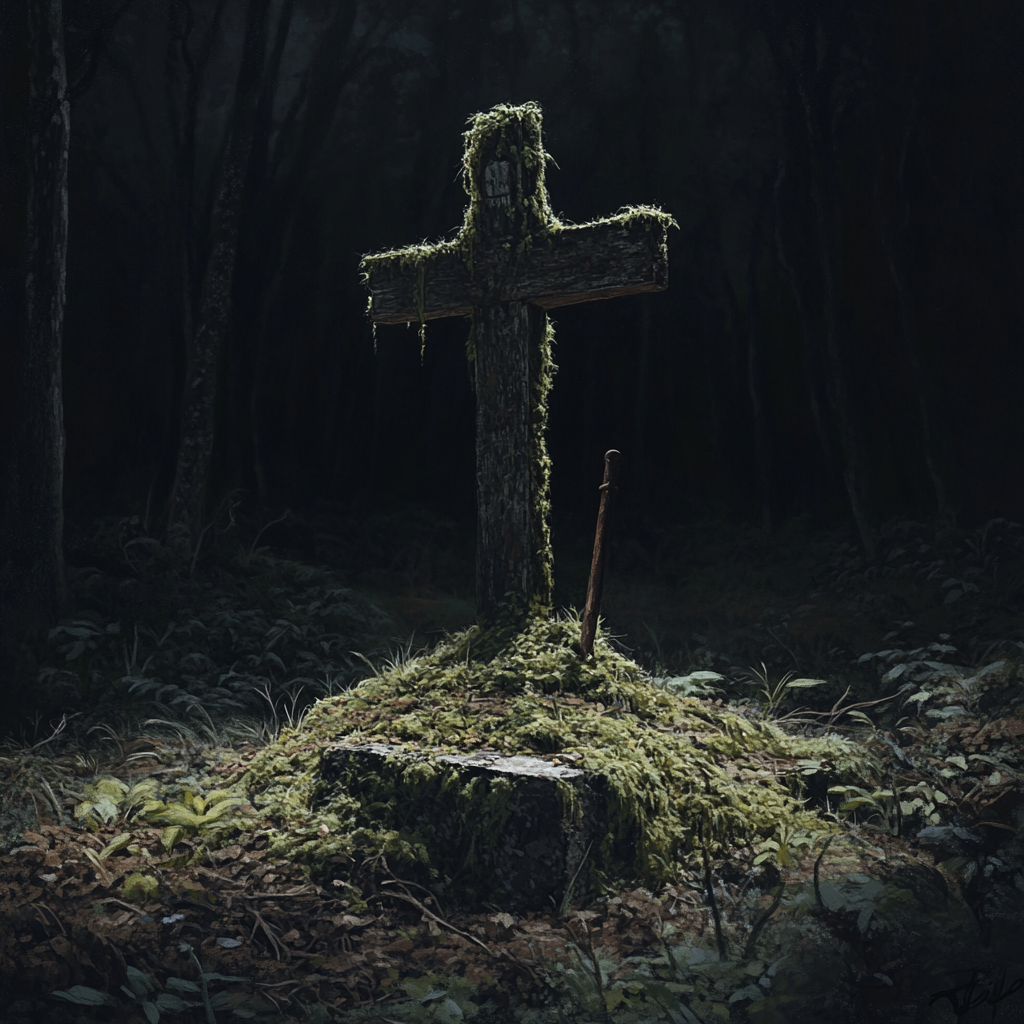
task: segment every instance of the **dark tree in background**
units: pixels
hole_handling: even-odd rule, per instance
[[[947,440],[943,445],[939,404],[936,400],[936,384],[925,364],[926,353],[918,314],[919,290],[910,279],[918,255],[913,252],[910,161],[920,147],[921,115],[929,51],[956,26],[956,8],[949,4],[923,12],[909,7],[896,13],[892,32],[879,40],[878,80],[872,109],[878,123],[876,165],[873,197],[877,228],[899,313],[899,326],[915,400],[922,456],[927,471],[934,511],[943,519],[953,523],[956,514],[949,500]]]
[[[242,491],[264,505],[309,509],[340,501],[418,502],[473,516],[473,406],[462,323],[430,325],[422,364],[414,332],[395,326],[370,334],[357,268],[360,254],[448,232],[462,221],[461,136],[468,115],[501,102],[541,102],[558,214],[582,222],[620,202],[657,201],[677,218],[667,293],[564,311],[557,316],[559,379],[551,404],[555,545],[590,508],[604,450],[625,452],[620,529],[637,531],[713,506],[771,529],[807,512],[818,522],[852,520],[869,555],[881,525],[893,516],[926,515],[963,524],[1024,513],[1024,429],[1019,411],[1024,315],[1024,92],[1020,59],[1024,10],[1018,2],[859,4],[848,0],[501,1],[407,0],[66,0],[75,107],[71,126],[64,378],[67,433],[66,511],[70,524],[137,513],[145,529],[192,556],[224,496]],[[32,524],[53,539],[59,508],[56,405],[45,437],[14,409],[24,374],[55,374],[54,289],[38,276],[32,306],[50,362],[33,366],[5,330],[0,443],[5,466],[29,459],[5,486],[6,535],[14,537],[32,479],[50,510]],[[3,33],[4,190],[25,197],[38,168],[29,155],[29,43]],[[8,261],[2,269],[4,324],[28,324],[23,271]],[[0,210],[5,252],[27,252],[28,198]],[[59,238],[34,251],[52,282]]]
[[[241,61],[228,125],[222,166],[218,168],[207,242],[209,249],[201,288],[197,323],[186,339],[188,362],[182,405],[182,421],[174,482],[171,493],[167,533],[169,546],[187,559],[198,547],[202,533],[204,502],[213,449],[218,370],[229,324],[232,281],[235,267],[243,199],[243,186],[251,152],[262,88],[270,0],[250,0],[247,6]],[[182,52],[187,54],[188,36],[182,32]]]
[[[843,210],[837,158],[842,141],[835,135],[858,97],[841,94],[839,77],[844,48],[853,29],[853,4],[838,0],[815,3],[808,0],[779,0],[758,6],[758,15],[782,90],[784,154],[780,165],[779,258],[788,273],[799,310],[807,367],[808,397],[823,455],[831,471],[841,467],[849,506],[868,557],[874,559],[873,510],[868,493],[869,471],[865,442],[856,406],[849,363],[853,345],[842,282]],[[831,410],[839,451],[835,452],[825,419]],[[802,228],[804,237],[792,240],[791,233]]]
[[[65,273],[68,238],[68,167],[70,136],[70,107],[64,51],[62,0],[31,0],[6,5],[1,31],[4,37],[4,239],[9,260],[4,273],[3,310],[7,373],[16,385],[5,390],[10,412],[4,425],[9,433],[0,568],[0,626],[5,650],[11,648],[28,632],[55,621],[65,596],[63,544],[64,429],[61,362],[65,299]]]

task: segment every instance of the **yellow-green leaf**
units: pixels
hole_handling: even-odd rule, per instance
[[[94,782],[91,787],[86,787],[87,794],[91,788],[95,794],[101,794],[112,798],[116,804],[120,802],[129,789],[128,785],[118,779],[111,777],[102,777]]]
[[[185,829],[179,825],[172,825],[162,830],[161,837],[161,844],[165,849],[169,853],[173,848],[185,835]]]
[[[242,797],[231,797],[217,803],[214,807],[210,808],[202,818],[203,823],[211,822],[220,819],[228,812],[240,806],[244,801]]]
[[[215,790],[206,795],[206,803],[208,807],[221,802],[226,799],[237,796],[232,790]]]
[[[94,817],[107,825],[118,813],[118,804],[107,796],[98,795],[92,800],[84,801],[75,806],[75,817],[82,818]]]
[[[113,853],[126,847],[131,843],[132,836],[131,833],[123,833],[114,838],[99,854],[99,859],[104,860]]]
[[[167,806],[162,810],[147,816],[148,820],[158,824],[181,826],[185,828],[195,829],[199,827],[203,819],[198,815],[179,804],[172,804]]]
[[[131,786],[126,795],[123,802],[128,806],[135,806],[145,801],[155,799],[157,796],[159,787],[157,781],[151,778],[143,779]]]

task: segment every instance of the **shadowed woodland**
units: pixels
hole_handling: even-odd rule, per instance
[[[1024,424],[1018,395],[1024,383],[1024,11],[1015,3],[740,0],[458,3],[454,0],[16,0],[0,9],[0,957],[0,1018],[20,1021],[145,1019],[747,1021],[812,1019],[966,1021],[1024,1012],[1015,998],[1024,874],[1021,673],[1024,662]],[[584,222],[634,203],[671,213],[668,290],[553,310],[556,374],[550,400],[555,607],[583,607],[604,451],[624,453],[604,599],[604,643],[632,656],[661,690],[809,742],[830,735],[870,751],[870,764],[779,746],[767,768],[834,823],[836,833],[794,832],[710,852],[662,890],[623,885],[549,914],[446,914],[383,851],[338,889],[277,854],[255,793],[231,786],[321,700],[414,663],[418,652],[474,623],[474,387],[467,361],[468,317],[410,326],[371,326],[358,265],[363,254],[452,236],[463,217],[462,134],[475,111],[530,101],[542,105],[550,203],[563,221]],[[899,930],[900,899],[945,915],[918,943]],[[788,977],[774,953],[789,946],[810,957]],[[808,922],[830,937],[815,961]],[[969,960],[980,965],[970,982],[952,972]],[[807,981],[840,976],[833,994]]]

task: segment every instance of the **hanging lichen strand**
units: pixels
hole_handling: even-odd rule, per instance
[[[553,359],[554,327],[544,313],[544,329],[541,342],[531,355],[538,365],[531,367],[531,422],[530,451],[532,535],[535,541],[534,568],[535,592],[528,613],[533,616],[550,613],[554,587],[554,562],[551,544],[550,519],[551,510],[550,491],[552,463],[548,453],[546,441],[548,414],[548,398],[557,366]]]

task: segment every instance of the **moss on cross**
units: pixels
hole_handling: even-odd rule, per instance
[[[440,316],[473,315],[468,351],[474,368],[477,399],[477,474],[478,520],[477,607],[481,621],[493,624],[522,620],[525,615],[550,611],[553,580],[549,525],[551,464],[546,447],[547,401],[555,366],[552,357],[553,331],[545,311],[558,306],[666,288],[667,280],[666,228],[675,223],[671,216],[652,207],[628,207],[615,215],[580,225],[566,224],[554,215],[547,195],[540,105],[530,102],[519,106],[502,104],[473,117],[464,137],[463,180],[470,201],[456,237],[433,244],[419,244],[365,256],[360,266],[370,294],[368,311],[374,323],[419,323],[422,346],[426,321]]]

